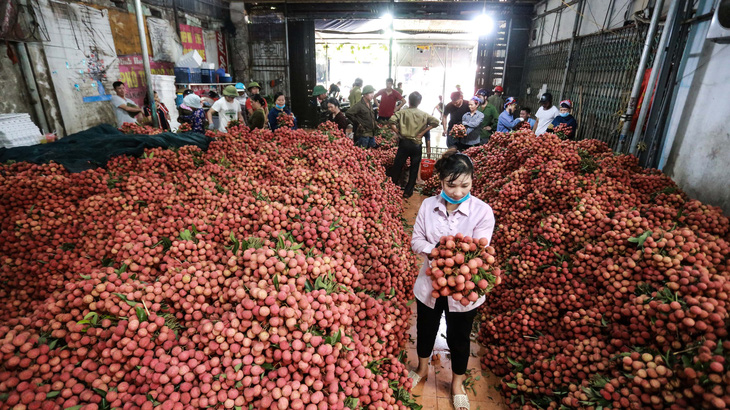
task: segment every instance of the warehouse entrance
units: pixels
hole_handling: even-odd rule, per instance
[[[457,21],[395,20],[390,31],[390,23],[379,20],[359,21],[321,21],[316,24],[317,83],[328,85],[340,83],[340,96],[345,105],[355,78],[362,78],[364,83],[372,85],[377,89],[384,88],[386,78],[393,77],[397,86],[401,82],[405,97],[414,90],[424,95],[420,108],[430,114],[440,118],[438,107],[440,95],[448,103],[450,94],[459,87],[466,98],[473,96],[477,67],[476,62],[478,43],[478,36],[465,31],[463,22]],[[445,139],[442,135],[443,131],[441,126],[431,132],[433,146],[445,148]]]

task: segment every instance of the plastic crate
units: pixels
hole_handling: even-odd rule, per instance
[[[218,81],[217,82],[218,77],[214,70],[208,69],[201,69],[201,82],[204,83],[217,83]]]
[[[175,67],[174,70],[176,83],[181,84],[198,83],[202,83],[201,73],[201,69],[197,68]]]
[[[226,75],[219,77],[220,81],[218,82],[223,83],[231,83],[233,82],[232,77],[231,75]]]

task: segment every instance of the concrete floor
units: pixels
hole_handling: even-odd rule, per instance
[[[445,318],[442,316],[441,325],[433,353],[432,360],[427,379],[414,388],[412,393],[416,396],[416,400],[424,409],[453,410],[453,406],[450,392],[451,376],[451,369],[449,357],[449,350],[445,338],[446,331]],[[496,389],[499,383],[499,378],[488,371],[482,373],[479,358],[484,349],[472,340],[471,349],[471,356],[469,360],[469,368],[473,379],[480,378],[474,381],[474,393],[469,390],[468,394],[472,410],[494,410],[507,408],[503,398]],[[416,337],[416,306],[414,302],[411,306],[413,312],[411,316],[410,341],[407,348],[409,370],[417,368]],[[410,224],[413,224],[422,201],[427,198],[415,192],[412,197],[405,202],[404,216]],[[438,355],[438,361],[433,359]]]

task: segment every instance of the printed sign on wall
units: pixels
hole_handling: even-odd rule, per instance
[[[227,49],[224,34],[220,32],[216,32],[217,47],[218,53],[218,67],[223,69],[228,73],[227,54]]]
[[[192,50],[198,51],[204,61],[206,61],[205,48],[203,38],[203,32],[202,28],[192,26],[183,24],[180,24],[180,35],[183,48],[183,54],[185,54]]]
[[[125,83],[127,91],[126,96],[134,101],[138,106],[142,107],[145,95],[147,91],[143,60],[141,55],[118,56],[119,66],[119,73],[120,81]],[[174,63],[150,61],[151,74],[170,75],[174,75]]]

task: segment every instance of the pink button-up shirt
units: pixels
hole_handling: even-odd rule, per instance
[[[424,200],[419,210],[413,230],[412,245],[413,251],[423,256],[423,264],[414,286],[414,295],[419,301],[433,309],[437,300],[430,294],[433,290],[431,278],[427,276],[426,271],[429,263],[428,256],[431,251],[438,243],[442,236],[461,234],[475,238],[487,238],[490,242],[495,224],[495,219],[491,207],[480,199],[473,197],[464,202],[454,211],[448,214],[445,201],[439,196],[434,196]],[[466,306],[448,296],[448,307],[450,312],[464,312],[473,310],[486,301],[484,296]]]

